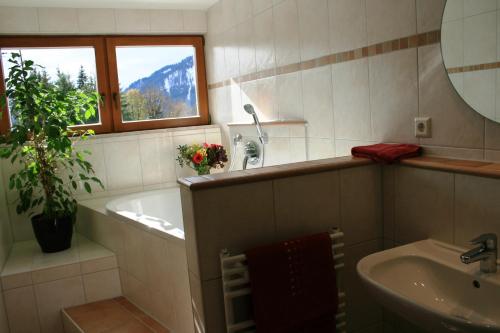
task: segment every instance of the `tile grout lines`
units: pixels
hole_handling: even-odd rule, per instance
[[[435,31],[426,32],[388,41],[383,42],[347,51],[331,54],[317,58],[297,63],[286,65],[271,69],[263,70],[258,72],[240,76],[207,85],[209,89],[215,89],[230,85],[233,83],[241,83],[275,76],[279,75],[292,73],[324,66],[351,61],[388,53],[400,50],[416,48],[423,46],[439,43],[441,34],[441,30],[433,30]]]

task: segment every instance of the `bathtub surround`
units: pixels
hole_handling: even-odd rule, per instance
[[[222,125],[239,120],[242,104],[254,102],[260,116],[268,120],[304,118],[308,123],[307,144],[309,159],[347,155],[352,146],[378,142],[417,143],[424,146],[427,154],[479,160],[500,160],[500,125],[484,119],[465,104],[458,95],[449,81],[443,64],[438,36],[445,0],[316,0],[244,1],[221,0],[209,9],[207,43],[206,47],[212,120]],[[414,137],[414,117],[432,117],[433,138],[418,139]],[[384,53],[397,39],[400,43],[399,50]],[[372,56],[356,59],[363,50],[371,52]],[[406,37],[413,47],[406,47]]]
[[[179,234],[174,235],[132,220],[107,214],[103,205],[110,199],[103,198],[84,202],[80,205],[78,213],[78,230],[87,237],[111,250],[116,254],[123,294],[127,299],[173,332],[186,333],[192,333],[194,330],[187,262],[184,240],[179,238]],[[174,207],[169,213],[177,212],[181,207]]]
[[[347,291],[348,330],[353,332],[380,328],[382,323],[382,312],[379,306],[369,300],[360,288],[355,269],[356,261],[366,255],[382,249],[382,204],[381,167],[363,159],[342,158],[337,160],[314,161],[282,166],[186,179],[181,190],[186,238],[186,247],[195,320],[197,332],[216,333],[225,331],[225,326],[219,255],[220,249],[227,248],[234,254],[241,253],[249,248],[314,233],[328,231],[334,227],[340,227],[345,234],[345,268],[341,289]],[[224,202],[224,210],[219,209],[219,202]]]

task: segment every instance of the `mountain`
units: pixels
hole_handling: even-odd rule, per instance
[[[191,107],[195,107],[197,100],[195,85],[195,72],[193,56],[189,56],[178,63],[165,66],[152,73],[150,76],[142,78],[132,83],[125,89],[121,92],[125,93],[129,90],[136,89],[142,93],[151,88],[157,89],[160,88],[163,93],[174,101],[180,101],[185,102]]]

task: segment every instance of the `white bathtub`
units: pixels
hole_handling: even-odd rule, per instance
[[[184,240],[184,232],[180,192],[180,188],[170,188],[160,190],[144,192],[123,196],[106,203],[106,209],[109,214],[123,220],[133,221],[180,239]]]

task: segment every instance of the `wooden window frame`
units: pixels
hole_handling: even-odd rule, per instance
[[[116,36],[112,35],[106,36],[0,36],[0,48],[46,47],[93,47],[95,51],[96,70],[98,91],[102,97],[102,101],[99,106],[100,110],[100,124],[76,126],[77,128],[94,130],[97,134],[106,133],[134,131],[177,127],[209,125],[208,96],[204,50],[204,40],[202,36],[187,35],[179,36]],[[163,45],[167,46],[176,45],[194,46],[196,58],[196,79],[198,116],[179,118],[139,121],[123,122],[122,119],[115,47],[126,46],[152,46],[155,45]],[[4,107],[0,121],[0,133],[4,134],[8,132],[11,126],[8,108]],[[5,84],[0,53],[0,94],[5,94]]]
[[[208,116],[208,93],[207,88],[203,44],[203,37],[199,36],[128,36],[126,37],[110,37],[106,39],[111,93],[113,97],[113,115],[115,131],[121,132],[126,131],[132,131],[173,127],[179,127],[203,125],[207,125],[209,121]],[[122,46],[162,46],[160,45],[175,46],[191,46],[195,47],[197,80],[196,84],[197,92],[198,115],[193,117],[123,122],[122,119],[118,77],[117,69],[116,48]]]
[[[42,36],[14,36],[12,37],[0,37],[0,49],[5,48],[14,48],[39,47],[43,48],[58,47],[93,47],[95,51],[96,73],[96,77],[99,93],[102,97],[102,101],[99,106],[100,112],[100,124],[80,126],[76,126],[76,128],[85,129],[91,129],[98,133],[108,133],[113,131],[112,126],[111,111],[109,107],[111,104],[111,97],[109,91],[108,74],[106,60],[106,53],[105,40],[100,38],[86,36],[82,37]],[[2,114],[6,115],[2,121],[2,133],[5,133],[10,127],[10,118],[7,107]],[[2,83],[0,87],[0,93],[5,93],[4,80],[3,74],[1,78]],[[0,67],[2,67],[1,62],[1,53],[0,56]]]

